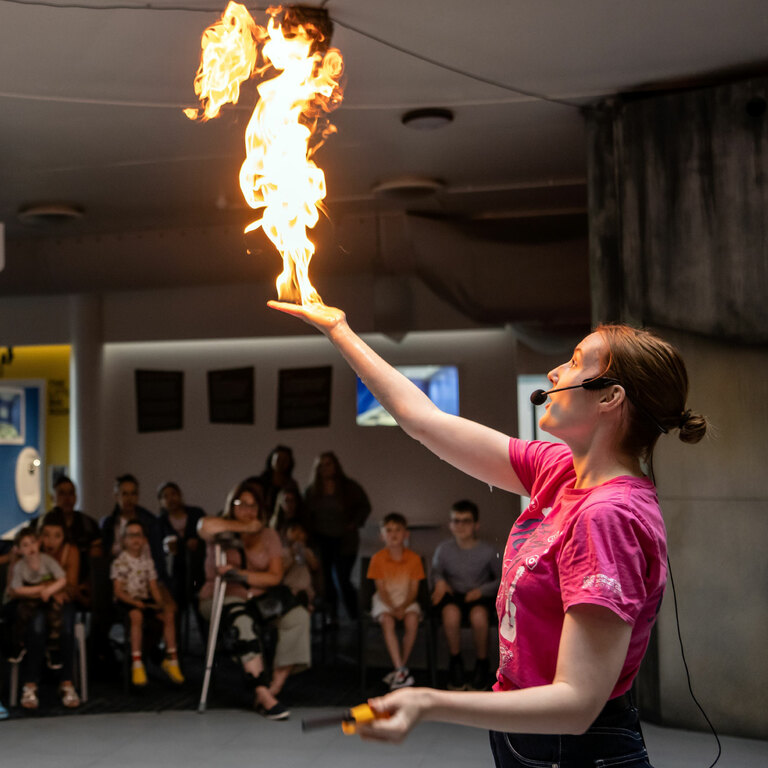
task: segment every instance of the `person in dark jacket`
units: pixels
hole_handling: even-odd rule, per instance
[[[201,508],[185,504],[182,492],[178,484],[172,481],[166,481],[158,487],[157,497],[161,507],[159,519],[164,549],[168,556],[169,572],[172,593],[178,605],[182,608],[186,606],[192,593],[196,592],[204,581],[205,542],[198,536],[198,523],[205,513]]]
[[[121,552],[123,533],[128,522],[137,518],[144,527],[149,548],[157,573],[159,582],[169,587],[169,576],[166,566],[162,530],[158,517],[148,510],[138,505],[139,491],[139,481],[131,474],[124,474],[116,478],[114,487],[115,505],[112,512],[101,519],[100,524],[102,531],[102,544],[104,555],[111,559]]]
[[[305,512],[312,542],[322,562],[325,597],[328,604],[330,621],[336,621],[338,606],[338,594],[333,577],[337,580],[348,616],[353,619],[357,617],[357,592],[349,578],[358,553],[359,543],[359,529],[365,522],[371,511],[369,499],[361,486],[345,474],[334,452],[327,451],[320,454],[315,461],[312,482],[305,493]]]

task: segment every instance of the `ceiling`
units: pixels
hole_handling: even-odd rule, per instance
[[[579,108],[619,92],[698,82],[718,73],[764,71],[768,48],[768,18],[764,0],[649,0],[641,4],[615,0],[489,0],[472,4],[446,0],[333,0],[323,3],[335,25],[332,42],[345,56],[345,100],[331,118],[339,130],[315,156],[326,173],[330,219],[350,214],[370,215],[402,209],[499,226],[512,219],[571,222],[586,210],[585,125]],[[0,221],[5,225],[7,261],[19,257],[30,242],[72,235],[87,237],[196,226],[244,226],[253,218],[243,202],[236,177],[243,158],[243,131],[254,102],[255,88],[245,88],[240,105],[225,108],[219,118],[206,123],[190,122],[181,109],[196,105],[192,82],[199,62],[201,31],[220,16],[225,0],[156,0],[149,5],[130,2],[0,0]],[[67,224],[32,226],[22,223],[16,213],[27,205],[53,202],[78,206],[85,216]],[[439,180],[442,189],[421,199],[383,199],[372,191],[376,186],[405,176]],[[435,131],[414,130],[400,122],[407,110],[439,106],[453,111],[453,122]],[[250,6],[257,23],[266,24],[265,12]]]

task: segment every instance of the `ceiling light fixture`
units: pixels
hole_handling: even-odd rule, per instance
[[[24,223],[33,225],[50,224],[58,224],[82,218],[85,211],[81,208],[68,203],[41,203],[24,206],[19,209],[17,213],[18,218]]]
[[[443,189],[445,185],[439,180],[415,176],[402,176],[381,182],[372,187],[372,192],[379,197],[396,200],[408,200],[430,196]]]
[[[444,127],[452,122],[454,118],[453,112],[445,108],[421,108],[406,112],[401,118],[402,124],[417,130],[433,130]]]

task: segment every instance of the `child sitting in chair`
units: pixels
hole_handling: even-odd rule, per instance
[[[21,558],[14,564],[9,589],[9,596],[15,599],[15,618],[12,635],[12,661],[19,661],[26,655],[22,668],[23,684],[21,703],[25,709],[36,709],[39,705],[37,691],[44,654],[47,650],[49,667],[61,669],[60,637],[62,628],[61,605],[54,597],[66,587],[65,573],[56,560],[40,551],[40,543],[33,527],[25,527],[16,535],[15,543]]]
[[[433,556],[431,575],[434,585],[431,599],[436,611],[440,613],[450,655],[448,688],[452,690],[487,690],[492,680],[488,659],[488,645],[489,625],[495,618],[495,598],[501,574],[501,561],[494,547],[478,538],[478,507],[473,501],[461,500],[452,505],[448,524],[453,537],[439,544]],[[475,650],[475,669],[471,679],[466,680],[461,653],[461,622],[471,625]]]
[[[131,520],[126,524],[122,538],[123,550],[112,562],[110,576],[113,582],[114,596],[121,609],[128,614],[130,622],[130,641],[132,657],[132,684],[141,687],[147,685],[147,675],[142,659],[142,654],[144,618],[159,618],[163,624],[163,636],[165,643],[165,657],[161,665],[164,672],[173,683],[180,684],[185,681],[178,664],[175,627],[175,605],[164,602],[158,585],[156,569],[150,555],[142,523],[137,520]]]
[[[285,528],[285,542],[283,548],[283,561],[284,571],[283,582],[297,598],[300,604],[305,606],[311,613],[314,609],[315,592],[313,575],[319,571],[320,565],[318,558],[307,545],[307,531],[303,524],[295,520],[289,520]]]
[[[416,599],[420,582],[425,576],[421,558],[404,545],[408,533],[406,518],[399,513],[391,512],[385,516],[380,525],[381,536],[386,546],[371,558],[367,577],[375,581],[376,591],[373,596],[371,614],[381,625],[386,646],[395,669],[384,678],[391,690],[415,684],[406,665],[415,642],[421,609]],[[404,622],[404,633],[401,647],[395,629],[397,620]]]

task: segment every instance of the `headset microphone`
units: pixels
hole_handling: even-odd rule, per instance
[[[604,388],[612,385],[619,384],[617,380],[605,377],[597,377],[588,379],[579,384],[565,387],[556,388],[546,391],[540,389],[533,392],[530,396],[531,403],[536,406],[541,405],[546,401],[547,397],[553,393],[578,388],[583,388],[587,390],[595,390]]]

